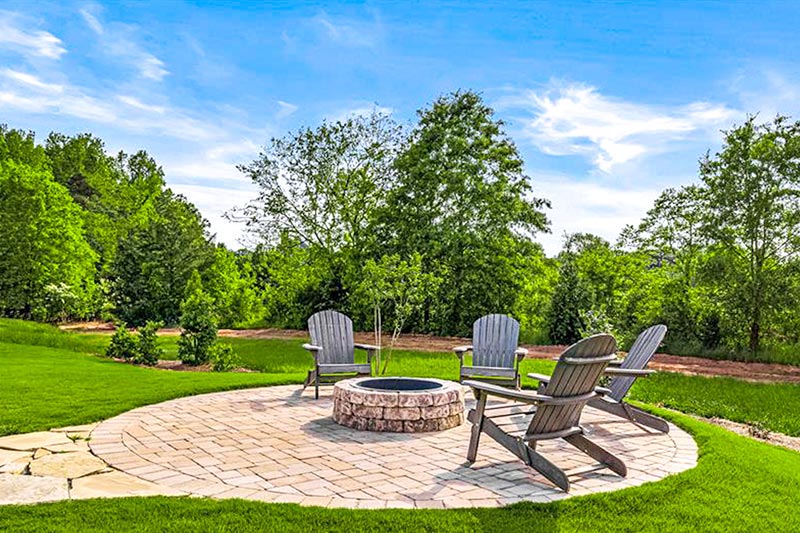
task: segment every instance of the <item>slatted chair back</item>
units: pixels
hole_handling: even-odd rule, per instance
[[[562,353],[554,370],[551,379],[543,391],[543,395],[564,399],[583,395],[588,396],[583,400],[578,400],[561,405],[543,404],[538,407],[528,427],[527,436],[544,436],[572,431],[578,428],[581,413],[585,405],[591,398],[588,394],[593,392],[608,363],[614,359],[617,346],[614,338],[607,334],[598,334],[582,340],[571,346]]]
[[[323,348],[319,358],[319,364],[354,364],[354,341],[352,320],[345,315],[333,310],[325,310],[314,314],[309,318],[308,325],[312,344]]]
[[[643,370],[647,365],[665,337],[667,330],[665,325],[660,324],[652,326],[644,331],[638,336],[620,367],[626,369],[630,369]],[[627,394],[632,385],[635,381],[636,377],[628,376],[615,376],[610,382],[609,387],[612,391],[609,396],[616,401],[621,401]]]
[[[472,343],[473,347],[473,365],[480,367],[515,368],[515,352],[518,346],[520,326],[518,321],[508,316],[500,314],[491,314],[480,318],[474,323]]]

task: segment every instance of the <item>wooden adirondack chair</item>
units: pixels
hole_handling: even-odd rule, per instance
[[[652,326],[644,331],[638,336],[626,357],[620,362],[613,361],[604,373],[612,378],[607,389],[598,389],[600,396],[590,400],[589,406],[608,412],[612,414],[665,433],[669,433],[669,425],[662,419],[641,410],[625,402],[624,398],[637,378],[651,376],[655,371],[645,369],[667,332],[667,327],[661,324]],[[541,384],[546,384],[551,377],[530,373],[528,377],[539,380]]]
[[[468,413],[468,420],[473,424],[467,459],[471,464],[476,459],[480,436],[485,433],[563,490],[568,492],[570,484],[565,472],[536,451],[537,441],[561,438],[601,463],[598,469],[607,467],[624,478],[628,472],[622,461],[587,438],[579,422],[583,408],[591,400],[597,397],[596,386],[608,364],[615,358],[616,342],[611,335],[601,334],[582,340],[568,348],[561,354],[550,381],[541,392],[516,391],[476,381],[465,381],[471,387],[477,399],[477,407]],[[503,398],[515,402],[487,405],[490,397]]]
[[[473,325],[472,345],[456,347],[454,351],[460,362],[460,381],[469,378],[489,383],[519,388],[520,379],[518,370],[520,361],[527,355],[528,351],[517,346],[520,327],[519,322],[508,316],[500,314],[492,314],[479,318]],[[473,365],[469,366],[464,364],[464,355],[470,351],[473,355]]]
[[[313,383],[315,387],[315,398],[319,398],[319,383],[330,383],[358,375],[372,375],[371,362],[374,355],[381,348],[371,345],[354,343],[352,320],[344,314],[331,310],[325,310],[312,315],[308,322],[311,343],[302,346],[314,356],[314,369],[310,370],[304,384],[304,388]],[[367,351],[367,364],[355,364],[354,348],[361,349]]]

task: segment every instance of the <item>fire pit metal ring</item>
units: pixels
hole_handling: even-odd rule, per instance
[[[425,378],[383,377],[376,378],[369,377],[344,380],[335,384],[333,394],[334,405],[333,418],[338,424],[360,430],[409,433],[439,431],[456,427],[464,423],[464,395],[462,387],[457,383],[442,380]]]

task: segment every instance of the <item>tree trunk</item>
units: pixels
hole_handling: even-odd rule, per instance
[[[752,357],[753,356],[757,355],[760,347],[760,318],[757,311],[755,316],[754,316],[750,326],[750,333],[749,346]]]

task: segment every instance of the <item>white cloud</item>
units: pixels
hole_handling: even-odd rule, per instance
[[[197,207],[210,224],[212,233],[216,234],[217,241],[225,244],[230,248],[235,249],[247,244],[242,225],[227,220],[223,215],[235,207],[242,207],[258,196],[255,188],[237,189],[226,187],[205,186],[177,183],[169,186],[175,192],[183,195]]]
[[[164,62],[152,54],[142,49],[135,39],[138,28],[126,24],[115,22],[108,23],[108,30],[96,14],[91,12],[89,8],[80,9],[81,15],[88,26],[98,37],[102,51],[110,55],[124,60],[138,71],[139,75],[144,78],[156,81],[160,81],[170,73]]]
[[[299,106],[284,101],[278,100],[277,102],[280,108],[276,116],[277,119],[285,118],[293,114],[298,110]]]
[[[51,59],[58,59],[67,51],[60,39],[47,31],[24,28],[19,27],[20,17],[16,12],[0,11],[0,47],[5,47],[17,50],[27,56],[40,57]]]
[[[340,18],[336,19],[323,12],[313,18],[313,21],[319,25],[324,31],[327,38],[331,41],[342,46],[357,48],[370,48],[375,46],[380,42],[383,37],[384,29],[379,18],[376,15],[372,20],[364,21]]]
[[[551,83],[549,87],[541,91],[530,90],[499,101],[499,107],[516,108],[532,113],[534,117],[524,121],[523,135],[541,151],[551,155],[579,155],[589,158],[595,166],[604,172],[609,172],[616,166],[630,161],[669,150],[674,143],[688,140],[699,135],[710,137],[741,113],[724,105],[705,102],[695,102],[680,106],[670,107],[636,103],[603,95],[595,88],[587,85]]]
[[[165,114],[166,108],[162,106],[152,105],[144,103],[136,97],[123,95],[118,95],[117,98],[119,101],[129,106],[134,108],[159,114]]]
[[[638,223],[662,191],[657,188],[643,188],[633,189],[595,183],[579,182],[565,176],[548,176],[533,181],[534,192],[536,196],[551,199],[552,209],[546,212],[551,221],[551,234],[537,234],[536,238],[543,246],[547,255],[554,256],[562,249],[564,233],[587,232],[600,236],[614,243],[625,225]]]
[[[63,86],[59,84],[53,84],[44,82],[36,76],[28,73],[18,71],[8,68],[7,68],[2,71],[3,76],[20,84],[46,92],[59,93],[63,92]]]

